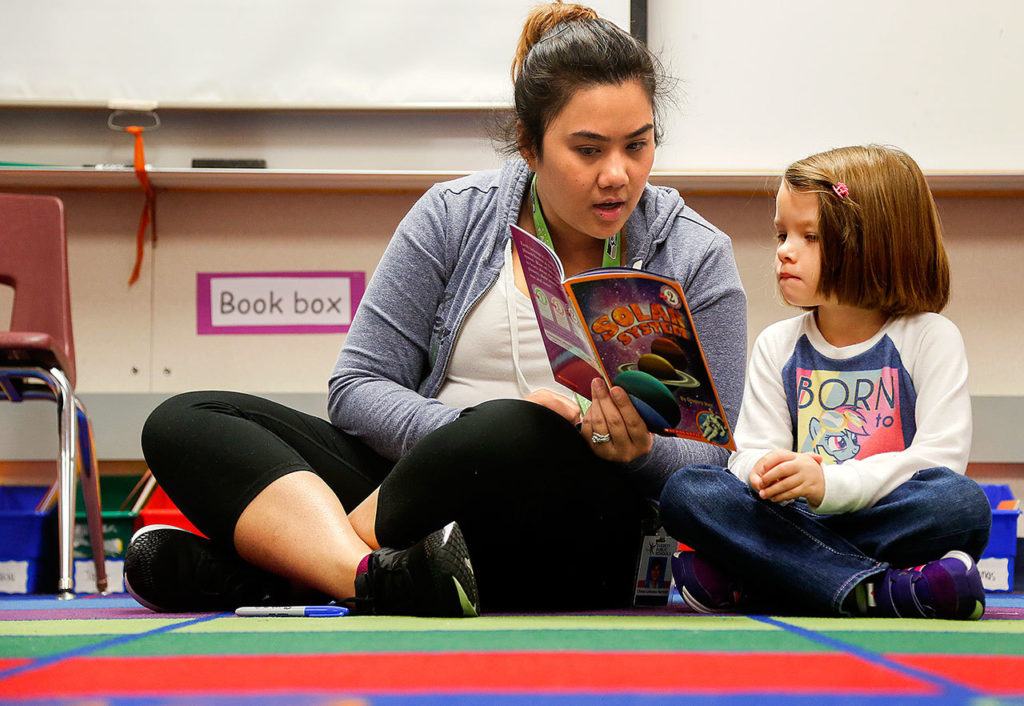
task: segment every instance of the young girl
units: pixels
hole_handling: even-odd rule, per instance
[[[940,314],[949,294],[949,270],[935,205],[919,166],[905,153],[885,146],[845,147],[810,156],[788,167],[778,191],[775,221],[778,241],[775,269],[783,299],[807,313],[769,326],[755,342],[736,434],[737,448],[726,469],[703,465],[678,470],[663,489],[660,506],[666,530],[697,551],[677,554],[672,569],[684,600],[697,611],[731,610],[976,619],[984,613],[984,594],[975,561],[987,543],[991,518],[985,494],[965,473],[972,432],[965,352],[958,328]]]

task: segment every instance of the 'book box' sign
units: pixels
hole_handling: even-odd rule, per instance
[[[218,334],[291,334],[347,332],[365,287],[365,272],[257,272],[253,273],[197,273],[197,333],[201,335]]]

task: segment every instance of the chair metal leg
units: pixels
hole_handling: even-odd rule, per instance
[[[91,428],[82,405],[75,395],[69,380],[59,368],[25,367],[3,366],[4,375],[37,379],[44,382],[49,392],[38,389],[25,391],[24,399],[50,399],[56,402],[60,453],[58,473],[58,539],[59,565],[58,598],[64,600],[73,598],[73,560],[77,472],[81,471],[83,482],[83,494],[86,504],[88,524],[96,569],[97,591],[106,592],[107,583],[98,468]],[[12,401],[21,401],[22,395],[18,394],[16,399],[8,395]]]
[[[58,513],[59,574],[57,597],[62,600],[73,599],[73,538],[75,520],[76,484],[76,412],[73,393],[69,381],[59,369],[52,368],[49,372],[57,386],[58,426],[60,442]]]
[[[95,567],[97,592],[105,594],[109,591],[105,565],[105,550],[100,495],[100,480],[91,425],[82,402],[75,397],[77,415],[80,468],[80,479],[83,490],[83,496],[86,506],[88,527]]]

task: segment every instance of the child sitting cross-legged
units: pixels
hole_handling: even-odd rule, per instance
[[[775,222],[778,242],[775,269],[782,298],[806,312],[766,328],[754,344],[729,468],[689,466],[674,473],[661,495],[661,515],[667,531],[696,550],[676,555],[672,569],[683,599],[695,610],[801,614],[977,619],[984,613],[985,596],[975,562],[987,544],[991,520],[990,507],[980,486],[964,476],[973,432],[964,345],[957,327],[939,314],[949,298],[949,269],[934,201],[919,166],[906,154],[893,148],[871,146],[838,148],[803,159],[787,168],[778,190]]]

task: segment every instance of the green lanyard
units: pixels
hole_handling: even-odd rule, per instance
[[[554,253],[555,249],[550,234],[542,213],[536,189],[537,178],[535,173],[531,182],[531,191],[532,211],[536,233],[536,237],[548,246]],[[622,258],[619,243],[619,233],[616,233],[606,241],[606,245],[603,250],[602,267],[620,267]],[[580,409],[581,417],[585,415],[591,404],[590,400],[578,393],[573,394]]]
[[[541,210],[536,188],[537,177],[535,173],[531,182],[531,190],[532,212],[536,233],[536,237],[549,247],[553,252],[555,250],[550,233]],[[615,234],[606,240],[606,244],[603,250],[602,267],[606,268],[613,267],[621,267],[622,257],[619,245],[619,232]]]

